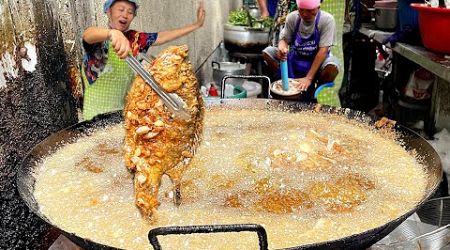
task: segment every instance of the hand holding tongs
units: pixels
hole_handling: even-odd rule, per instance
[[[147,84],[149,84],[152,89],[159,95],[164,103],[169,109],[171,112],[180,118],[186,120],[190,120],[191,116],[185,108],[187,106],[185,102],[177,94],[173,93],[166,93],[156,82],[149,72],[143,68],[137,59],[130,55],[128,55],[125,60],[133,71],[141,76]]]

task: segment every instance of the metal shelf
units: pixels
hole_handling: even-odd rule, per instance
[[[426,69],[433,73],[438,77],[445,81],[450,83],[450,55],[439,54],[428,50],[425,48],[420,46],[416,46],[400,42],[395,44],[395,46],[390,46],[393,51],[402,56]],[[380,43],[382,43],[388,37],[394,33],[392,32],[381,31],[375,29],[374,25],[370,24],[363,24],[359,31],[363,34],[370,38],[375,40]]]
[[[434,74],[437,78],[433,90],[431,102],[431,106],[427,121],[430,125],[425,129],[428,135],[431,136],[436,132],[436,128],[443,128],[450,129],[450,123],[448,122],[450,119],[450,98],[448,97],[450,94],[450,55],[435,53],[423,47],[399,42],[392,46],[385,44],[392,49],[394,58],[393,65],[394,81],[398,81],[401,75],[406,72],[401,72],[402,64],[405,60],[412,62],[426,69]],[[395,33],[389,32],[377,30],[373,24],[363,23],[359,31],[359,32],[376,41],[382,44],[385,39]]]
[[[446,82],[450,83],[450,55],[437,54],[430,51],[422,47],[401,43],[396,43],[396,45],[392,47],[393,51],[401,55],[411,61],[417,64],[433,73],[438,77],[442,79]]]
[[[364,23],[361,27],[359,31],[359,32],[376,41],[382,44],[385,39],[393,34],[393,32],[389,32],[385,31],[377,30],[373,24],[368,24]]]

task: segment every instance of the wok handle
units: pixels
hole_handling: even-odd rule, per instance
[[[263,79],[267,81],[268,82],[268,86],[270,86],[271,82],[270,78],[266,76],[262,75],[226,75],[222,78],[221,89],[221,97],[219,98],[224,99],[225,97],[225,83],[228,78],[232,78],[247,79]]]
[[[205,225],[183,226],[178,226],[160,227],[150,230],[148,234],[148,238],[150,243],[155,250],[160,250],[161,246],[157,238],[158,235],[182,234],[205,233],[216,233],[235,232],[239,232],[246,231],[255,232],[258,234],[259,244],[261,250],[268,250],[267,235],[265,229],[261,225],[255,224],[226,224],[224,225]]]

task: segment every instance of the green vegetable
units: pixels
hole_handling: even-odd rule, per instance
[[[228,17],[228,21],[231,25],[240,26],[248,26],[250,25],[250,21],[249,17],[251,18],[248,14],[244,9],[241,9],[233,11],[230,12]]]
[[[228,16],[228,23],[235,26],[244,26],[256,28],[268,28],[272,27],[274,22],[272,18],[271,17],[259,18],[254,18],[250,16],[248,12],[244,9],[237,9],[239,10],[230,11],[229,15]]]
[[[273,26],[274,22],[272,18],[270,17],[264,17],[266,18],[254,19],[253,22],[253,27],[256,28],[269,28]]]

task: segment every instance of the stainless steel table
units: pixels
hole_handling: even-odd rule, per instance
[[[407,61],[420,66],[433,73],[438,78],[434,84],[431,101],[431,106],[429,114],[427,118],[430,125],[428,128],[425,128],[426,132],[429,136],[433,136],[436,131],[445,128],[450,131],[450,55],[447,55],[435,53],[423,47],[411,45],[404,43],[397,43],[393,46],[390,46],[393,52],[393,72],[394,81],[404,80],[406,72],[402,69],[402,65]],[[373,25],[365,25],[361,27],[360,32],[373,39],[381,43],[388,37],[394,33],[390,32],[386,32],[373,29]]]

